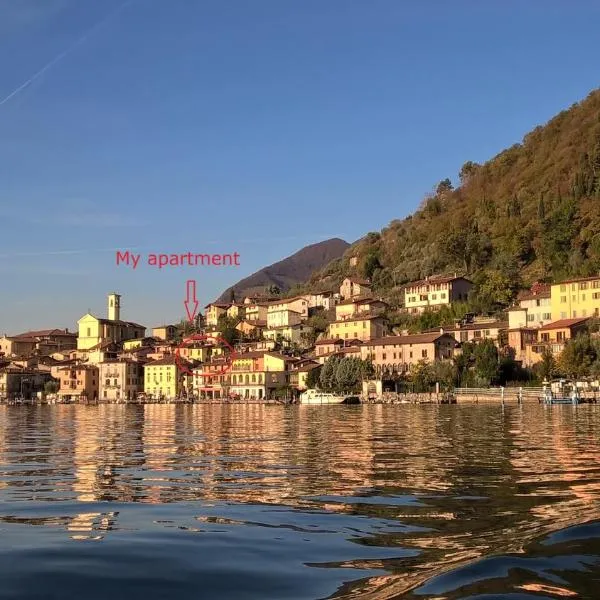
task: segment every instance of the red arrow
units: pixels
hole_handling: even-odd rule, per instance
[[[184,302],[185,307],[189,321],[193,323],[198,309],[198,302],[196,298],[196,280],[188,280],[186,283],[186,298]]]

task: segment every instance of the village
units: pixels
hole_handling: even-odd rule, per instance
[[[505,311],[502,319],[468,314],[453,325],[413,333],[390,326],[388,303],[374,295],[369,280],[347,277],[337,289],[288,297],[248,296],[238,302],[210,303],[192,325],[163,324],[152,328],[149,336],[145,325],[122,319],[120,294],[108,293],[106,318],[88,313],[77,321],[77,332],[59,329],[26,332],[0,337],[0,400],[7,402],[51,399],[60,402],[129,402],[222,400],[255,401],[280,400],[293,401],[310,387],[319,387],[319,375],[324,366],[336,359],[356,359],[356,364],[369,365],[361,381],[348,383],[363,398],[382,398],[386,393],[398,391],[424,365],[438,365],[455,361],[465,344],[492,344],[501,352],[507,352],[524,369],[549,359],[558,359],[569,341],[588,331],[600,312],[600,276],[536,285],[519,295],[516,303]],[[419,315],[465,301],[474,285],[466,276],[433,276],[405,285],[402,312],[408,315]],[[323,331],[314,331],[314,316],[318,314],[326,325]],[[234,337],[224,330],[234,328]]]

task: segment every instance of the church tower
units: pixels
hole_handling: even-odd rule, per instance
[[[116,293],[112,293],[108,295],[108,320],[115,321],[120,321],[120,302],[121,296]]]

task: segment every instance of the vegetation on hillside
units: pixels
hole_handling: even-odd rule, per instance
[[[600,272],[600,91],[594,91],[583,101],[560,113],[544,126],[536,127],[523,140],[484,164],[465,162],[459,174],[460,185],[454,189],[449,179],[442,180],[414,214],[402,220],[394,220],[380,232],[367,234],[341,257],[314,274],[305,289],[334,288],[345,276],[352,275],[371,278],[375,292],[398,304],[402,297],[402,284],[434,274],[455,273],[467,275],[477,283],[477,292],[470,300],[469,311],[489,312],[509,304],[519,289],[538,281],[558,280],[571,276],[586,276]],[[350,257],[357,258],[356,266],[350,266]]]

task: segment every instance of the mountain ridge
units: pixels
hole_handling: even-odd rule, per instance
[[[236,299],[240,299],[245,295],[262,292],[273,285],[283,292],[287,292],[294,286],[306,282],[310,275],[335,259],[339,258],[350,247],[349,243],[340,238],[331,238],[326,240],[305,246],[291,255],[283,259],[265,267],[246,277],[226,289],[218,298],[216,302],[227,302],[231,299],[232,291]]]

